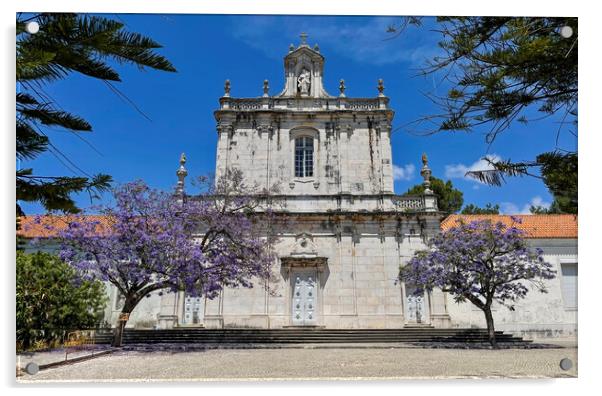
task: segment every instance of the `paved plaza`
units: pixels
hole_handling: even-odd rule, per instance
[[[444,378],[502,377],[517,378],[577,377],[577,349],[573,347],[552,349],[522,349],[486,350],[401,348],[385,349],[350,348],[332,349],[224,349],[188,352],[119,352],[78,363],[44,370],[35,375],[25,375],[18,378],[18,382],[59,381],[126,381],[130,380],[147,381],[225,380],[331,379]],[[561,370],[559,363],[562,358],[571,358],[574,367],[567,371]]]

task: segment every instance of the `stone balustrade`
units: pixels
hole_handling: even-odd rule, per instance
[[[272,97],[248,98],[242,98],[222,97],[220,100],[220,110],[253,111],[263,109],[269,110],[280,109],[301,109],[305,111],[353,110],[354,111],[369,111],[389,109],[387,97],[367,98],[348,98],[344,97],[332,98]]]
[[[337,194],[335,195],[270,195],[271,210],[275,212],[288,213],[331,213],[335,212],[354,213],[389,212],[409,213],[418,212],[437,212],[436,197],[432,195],[402,196],[390,194],[384,195],[363,195]],[[267,196],[253,198],[258,204],[256,210],[260,212],[266,209]]]

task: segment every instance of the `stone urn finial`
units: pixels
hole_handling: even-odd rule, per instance
[[[231,84],[229,79],[227,79],[226,81],[225,79],[224,90],[224,97],[228,97],[230,96]]]
[[[385,90],[383,79],[378,79],[378,89],[379,95],[377,96],[381,97],[385,96],[384,93],[384,88]]]
[[[428,158],[425,152],[422,155],[422,161],[423,165],[420,174],[423,178],[424,179],[423,184],[425,188],[424,193],[427,194],[432,194],[433,192],[430,188],[431,183],[430,182],[430,178],[432,173],[429,167],[428,166]]]
[[[339,87],[340,93],[339,97],[345,97],[345,89],[346,89],[345,85],[345,81],[342,79],[340,81]]]
[[[263,83],[263,97],[267,97],[269,96],[268,91],[269,93],[269,82],[266,78]]]

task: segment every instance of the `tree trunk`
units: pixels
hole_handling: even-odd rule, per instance
[[[144,296],[156,290],[164,288],[164,284],[152,284],[131,292],[125,299],[117,324],[114,330],[112,346],[117,347],[121,347],[123,343],[123,336],[125,329],[125,327],[131,313]]]
[[[487,326],[488,333],[488,337],[489,341],[493,348],[497,348],[497,344],[495,336],[494,321],[490,306],[486,306],[483,310],[485,315]]]
[[[112,346],[115,347],[121,347],[123,342],[123,334],[125,326],[127,322],[128,321],[122,320],[118,320],[117,324],[114,329],[113,333],[113,337]]]
[[[117,324],[114,330],[112,346],[117,347],[121,347],[123,343],[123,336],[126,325],[130,315],[133,310],[139,301],[139,299],[128,297],[125,301],[123,307],[119,316]]]

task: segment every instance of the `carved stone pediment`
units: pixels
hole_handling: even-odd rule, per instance
[[[323,86],[324,57],[320,54],[317,46],[312,49],[304,40],[296,49],[293,45],[285,58],[284,63],[286,80],[284,90],[276,96],[280,97],[313,98],[334,98],[327,93]]]
[[[313,257],[317,257],[317,247],[315,243],[311,234],[304,232],[295,236],[295,243],[291,253],[291,257],[305,257],[309,258]]]

